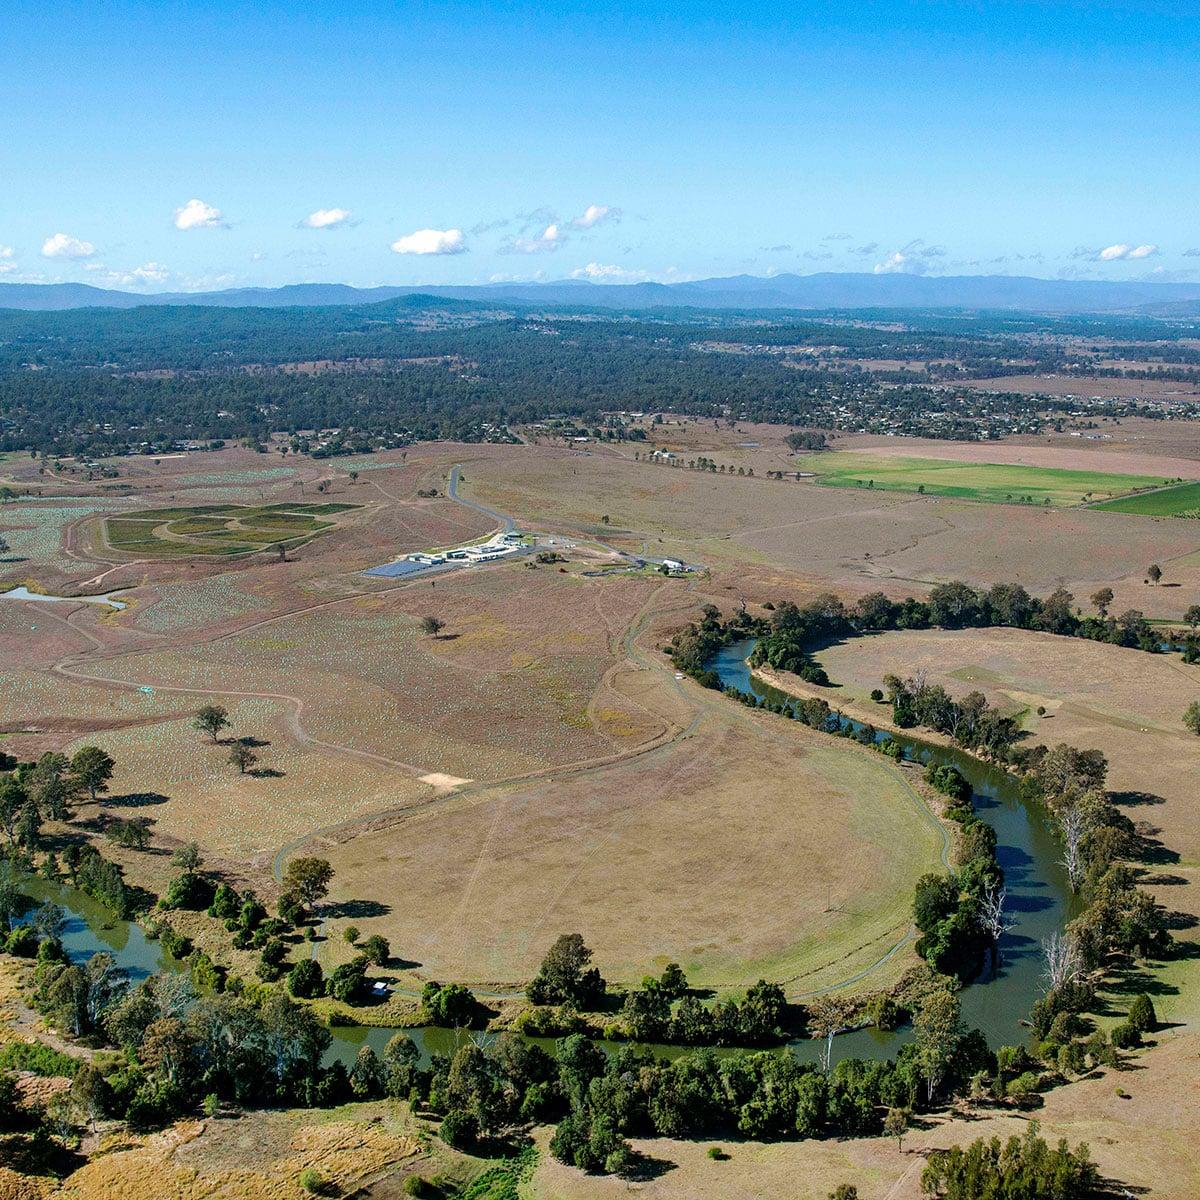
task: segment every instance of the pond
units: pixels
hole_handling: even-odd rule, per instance
[[[72,596],[61,596],[32,592],[26,587],[21,585],[0,593],[0,599],[40,602],[63,603],[92,603],[111,607],[121,611],[127,607],[126,602],[114,598],[115,593]]]
[[[998,966],[964,988],[961,995],[964,1022],[983,1031],[993,1048],[1026,1040],[1020,1023],[1042,992],[1041,942],[1074,915],[1072,895],[1058,858],[1060,851],[1044,811],[1021,800],[1016,779],[963,753],[898,733],[908,759],[954,765],[971,783],[976,814],[997,831],[997,855],[1006,877],[1008,914],[1014,925],[1001,940]],[[137,980],[153,972],[185,969],[134,923],[113,918],[102,906],[71,887],[34,876],[23,876],[20,889],[38,903],[51,899],[69,914],[63,943],[73,961],[84,961],[96,952],[107,951]],[[364,1043],[380,1052],[395,1032],[404,1032],[415,1042],[425,1062],[432,1053],[451,1054],[471,1034],[451,1029],[428,1027],[399,1030],[386,1027],[334,1026],[328,1060],[339,1059],[349,1065]],[[746,660],[755,645],[751,638],[728,645],[708,664],[726,684],[777,703],[790,703],[794,698],[753,678]],[[836,1037],[831,1059],[892,1057],[911,1033],[907,1028],[892,1033],[865,1028]],[[787,1049],[803,1062],[818,1062],[823,1047],[819,1041],[807,1038],[790,1043]],[[650,1047],[665,1058],[690,1052],[688,1047]],[[552,1052],[553,1039],[530,1039]],[[613,1050],[618,1043],[600,1043]]]

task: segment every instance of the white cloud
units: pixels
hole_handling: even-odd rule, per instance
[[[95,246],[91,243],[60,232],[49,237],[44,241],[41,252],[43,257],[52,258],[84,259],[93,256],[96,252]]]
[[[164,283],[170,276],[170,272],[164,265],[151,261],[129,270],[115,270],[100,262],[91,262],[84,264],[84,268],[98,285],[113,287],[125,287]]]
[[[902,271],[911,270],[911,263],[904,251],[899,250],[891,253],[880,263],[875,263],[875,275],[895,275]]]
[[[1097,260],[1103,262],[1130,260],[1142,260],[1158,254],[1158,246],[1154,244],[1141,244],[1136,246],[1119,243],[1104,248],[1096,252],[1093,257]]]
[[[532,238],[521,237],[516,239],[500,249],[504,252],[526,253],[525,254],[556,251],[565,240],[561,227],[556,222],[546,225],[540,234]]]
[[[613,206],[605,205],[590,204],[581,215],[573,219],[570,224],[576,228],[588,229],[607,221],[620,219],[621,211]]]
[[[9,261],[0,261],[0,275],[12,273],[18,271],[18,266],[16,263]]]
[[[18,267],[16,263],[11,261],[14,257],[14,252],[13,248],[5,245],[0,245],[0,274],[8,274],[16,271]]]
[[[875,274],[902,273],[921,275],[929,269],[925,260],[945,257],[946,251],[944,247],[937,245],[928,245],[921,237],[911,241],[879,263],[873,269]]]
[[[649,279],[647,272],[638,270],[629,270],[616,265],[590,262],[569,272],[571,279],[585,279],[597,282],[640,282]]]
[[[530,275],[524,275],[501,273],[496,273],[489,276],[489,282],[494,284],[540,282],[544,277],[544,273],[541,269]]]
[[[421,229],[400,238],[391,245],[391,249],[398,254],[427,255],[449,255],[463,253],[468,248],[462,231],[456,228],[444,230],[430,229]]]
[[[304,228],[319,229],[335,228],[348,222],[353,214],[348,210],[337,208],[330,209],[318,209],[307,216],[301,223]]]
[[[194,197],[174,212],[174,225],[178,230],[187,231],[195,229],[224,227],[223,215],[220,210]]]
[[[14,251],[12,247],[4,245],[0,245],[0,259],[12,259],[14,256]]]
[[[148,283],[158,283],[165,282],[169,276],[169,270],[158,262],[150,261],[134,269],[129,273],[133,281]]]

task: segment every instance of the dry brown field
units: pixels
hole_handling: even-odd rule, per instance
[[[376,921],[358,922],[366,932],[383,931],[432,977],[511,986],[530,976],[558,933],[582,931],[606,977],[630,983],[673,960],[682,963],[695,983],[720,989],[743,987],[761,975],[784,983],[790,996],[810,993],[862,975],[871,987],[891,982],[914,960],[906,943],[909,921],[906,887],[922,872],[939,866],[943,835],[901,773],[870,752],[859,751],[779,720],[742,714],[720,696],[711,699],[689,682],[685,704],[701,711],[688,736],[627,761],[530,784],[467,789],[385,827],[323,849],[336,868],[335,900],[371,893],[404,899]]]
[[[399,1105],[362,1104],[331,1110],[295,1110],[181,1122],[158,1134],[119,1138],[48,1194],[62,1200],[104,1200],[117,1195],[133,1200],[300,1200],[310,1194],[299,1182],[303,1170],[315,1169],[329,1191],[342,1196],[385,1173],[431,1170],[430,1159],[418,1135],[421,1128]],[[439,1163],[458,1157],[448,1150],[438,1155]]]
[[[1018,441],[960,443],[930,439],[903,439],[858,435],[839,440],[838,449],[872,453],[884,457],[932,458],[965,463],[995,463],[1087,471],[1106,471],[1118,474],[1139,474],[1188,479],[1200,479],[1200,462],[1186,455],[1173,457],[1160,446],[1143,450],[1125,436],[1117,442],[1123,431],[1117,426],[1088,432],[1114,439],[1094,441],[1083,435],[1079,437],[1059,436],[1051,443],[1049,437],[1031,445]]]
[[[767,480],[766,470],[787,468],[786,458],[769,450],[749,450],[756,478],[732,477],[631,461],[613,456],[548,449],[538,456],[495,457],[471,467],[468,494],[502,511],[518,512],[532,524],[605,540],[632,550],[702,562],[753,599],[777,599],[780,589],[825,586],[856,593],[881,587],[898,596],[956,577],[983,584],[1012,579],[1042,594],[1064,584],[1082,601],[1103,584],[1114,587],[1118,608],[1137,607],[1151,616],[1177,619],[1200,595],[1200,527],[1184,519],[1151,519],[1085,509],[1047,509],[1015,505],[995,506],[948,499]],[[1158,562],[1173,587],[1153,589],[1142,584],[1149,563]]]
[[[956,381],[953,386],[988,391],[1028,394],[1065,395],[1087,397],[1155,399],[1191,399],[1200,393],[1200,385],[1164,379],[1140,379],[1028,374]]]

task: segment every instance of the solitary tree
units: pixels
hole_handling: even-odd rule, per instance
[[[230,725],[227,711],[224,707],[217,705],[206,705],[198,711],[193,721],[193,727],[209,734],[215,744],[221,731]]]
[[[376,965],[383,965],[391,958],[390,944],[387,938],[378,934],[372,934],[362,942],[361,951],[370,962]]]
[[[9,554],[10,550],[10,546],[6,539],[0,536],[0,556],[5,556]]]
[[[898,1150],[902,1151],[903,1137],[907,1130],[911,1116],[910,1110],[900,1107],[893,1107],[888,1110],[884,1123],[884,1132],[886,1136],[897,1136]]]
[[[1162,577],[1162,569],[1156,564],[1151,564],[1147,569],[1147,577],[1151,583],[1157,585]]]
[[[96,803],[98,794],[107,790],[116,762],[106,751],[94,745],[82,747],[71,759],[69,769],[70,783],[79,789],[88,791],[92,803]]]
[[[1193,631],[1200,625],[1200,605],[1192,605],[1184,612],[1183,619]]]
[[[1095,592],[1091,597],[1091,601],[1096,607],[1101,618],[1106,618],[1108,614],[1108,609],[1114,598],[1114,591],[1109,587],[1104,587]]]
[[[196,872],[200,867],[202,860],[198,844],[194,842],[190,842],[176,850],[172,856],[172,864],[182,871],[190,874]]]
[[[239,773],[243,774],[257,762],[258,757],[252,748],[243,741],[237,741],[230,747],[229,762],[238,767]]]
[[[426,615],[422,617],[421,624],[422,631],[427,635],[436,639],[445,625],[444,621],[437,617],[432,615]]]
[[[328,892],[329,885],[333,877],[333,868],[328,861],[312,856],[303,856],[289,860],[283,876],[284,889],[295,893],[306,905],[310,905],[323,898]]]
[[[1183,721],[1185,727],[1200,737],[1200,701],[1192,701],[1184,712]]]

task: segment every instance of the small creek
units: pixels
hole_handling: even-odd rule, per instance
[[[1015,924],[1001,942],[999,968],[964,988],[961,994],[964,1022],[982,1029],[992,1047],[1026,1040],[1020,1024],[1041,992],[1041,941],[1073,915],[1071,895],[1064,872],[1058,862],[1059,849],[1042,810],[1021,800],[1015,778],[959,752],[900,734],[895,736],[911,760],[954,764],[971,783],[977,815],[997,831],[999,860],[1006,876],[1008,914]],[[73,960],[83,961],[101,950],[111,953],[135,981],[155,972],[185,969],[134,923],[114,919],[102,906],[74,888],[34,876],[22,876],[20,888],[36,902],[51,900],[63,907],[69,917],[63,944]],[[746,660],[755,643],[750,638],[725,647],[709,664],[725,684],[779,703],[791,703],[792,697],[753,678]],[[905,1029],[890,1033],[865,1028],[836,1037],[832,1059],[891,1057],[910,1033]],[[350,1063],[364,1043],[380,1052],[397,1029],[382,1027],[338,1026],[331,1029],[333,1041],[327,1057]],[[431,1053],[451,1053],[469,1035],[450,1029],[428,1027],[402,1030],[415,1042],[425,1060]],[[788,1049],[803,1061],[817,1062],[822,1045],[811,1038],[790,1043]],[[689,1052],[688,1047],[653,1047],[666,1058]],[[530,1039],[552,1051],[552,1039]],[[914,808],[913,820],[927,819]]]

